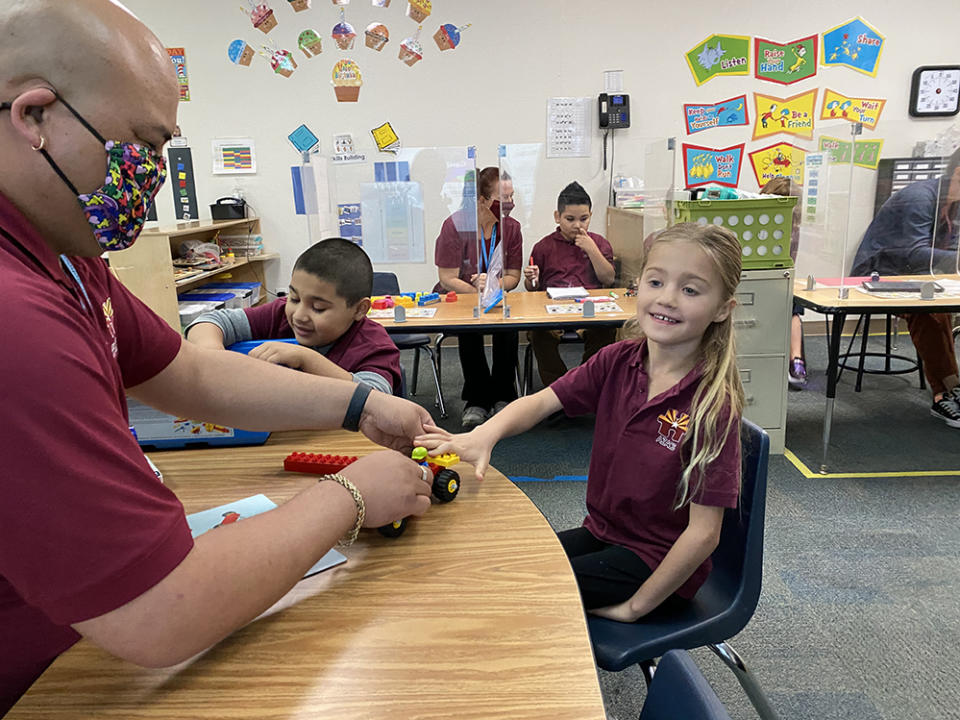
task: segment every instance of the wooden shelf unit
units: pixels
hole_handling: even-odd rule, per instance
[[[266,290],[263,262],[279,258],[279,254],[273,253],[238,258],[231,264],[180,280],[174,279],[173,258],[182,242],[190,238],[212,243],[222,231],[232,229],[252,235],[260,235],[260,218],[246,218],[237,220],[204,220],[185,222],[172,226],[145,230],[133,246],[125,250],[107,253],[111,267],[124,285],[175,329],[180,330],[179,310],[176,295],[205,282],[230,279],[239,282],[260,281]]]

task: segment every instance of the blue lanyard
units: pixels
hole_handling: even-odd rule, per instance
[[[62,264],[72,277],[82,293],[86,301],[86,305],[82,299],[80,301],[85,311],[92,312],[92,304],[85,288],[75,268],[66,256],[61,254],[59,258]]]
[[[489,251],[487,249],[486,240],[483,236],[482,228],[480,229],[481,235],[481,248],[482,254],[480,258],[483,263],[479,270],[480,274],[486,272],[489,268],[493,258],[494,249],[496,244],[497,227],[496,223],[493,228],[490,240]]]

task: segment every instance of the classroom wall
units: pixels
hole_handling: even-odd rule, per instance
[[[881,97],[888,100],[877,130],[864,135],[884,138],[883,157],[910,155],[916,141],[932,139],[958,119],[910,119],[907,108],[911,72],[920,65],[960,62],[955,38],[960,24],[960,3],[926,0],[905,3],[838,3],[832,0],[769,4],[736,2],[688,3],[630,2],[619,0],[490,1],[436,0],[423,28],[424,60],[410,68],[396,58],[400,41],[417,28],[404,14],[405,0],[392,0],[390,8],[374,8],[369,0],[355,0],[345,7],[347,19],[361,33],[354,51],[340,52],[329,37],[339,9],[325,0],[314,0],[310,10],[295,14],[285,0],[271,0],[280,25],[267,36],[254,29],[239,7],[245,0],[128,0],[127,5],[170,47],[185,47],[192,100],[180,104],[180,125],[193,150],[201,217],[209,217],[208,203],[239,188],[260,215],[265,243],[284,257],[270,269],[270,289],[285,286],[295,257],[308,245],[306,221],[294,214],[289,167],[299,160],[285,136],[304,121],[320,136],[324,153],[330,152],[334,132],[350,132],[369,149],[371,129],[389,119],[405,147],[476,145],[479,166],[497,163],[497,145],[545,142],[547,97],[594,96],[603,91],[603,70],[622,68],[633,111],[632,128],[617,132],[614,174],[643,177],[647,150],[668,137],[719,148],[746,141],[748,152],[781,139],[812,150],[815,144],[784,135],[751,143],[751,127],[719,128],[685,137],[682,103],[710,103],[753,90],[784,97],[815,87],[829,87],[850,96]],[[714,78],[697,88],[683,55],[713,33],[752,35],[783,43],[832,28],[859,14],[888,37],[875,78],[844,68],[820,68],[816,77],[784,87],[746,76]],[[572,178],[584,183],[596,202],[594,229],[603,232],[608,176],[601,169],[601,134],[594,130],[592,158],[540,160],[526,207],[518,207],[527,250],[553,227],[552,212],[557,192]],[[853,208],[847,257],[852,253],[873,213],[874,171],[856,169],[852,197],[846,192],[847,177],[836,173],[831,205],[834,235],[846,226],[846,204]],[[223,176],[210,174],[212,137],[254,137],[259,168],[256,175]],[[251,68],[232,65],[225,50],[235,37],[257,46],[269,39],[294,53],[299,67],[289,79],[273,74],[264,58],[256,57]],[[434,283],[433,241],[444,217],[426,217],[426,264],[377,267],[397,271],[405,289],[425,289]],[[336,103],[329,72],[339,57],[349,57],[360,63],[365,78],[358,103]],[[839,246],[838,237],[802,239],[798,272],[838,273],[823,245]],[[431,37],[440,23],[471,24],[457,49],[440,53]],[[362,46],[362,28],[377,19],[391,30],[391,40],[381,54]],[[323,54],[309,60],[295,47],[298,33],[311,26],[324,38]],[[170,190],[164,187],[158,205],[161,223],[174,220]],[[745,157],[740,186],[755,191],[756,183]],[[424,191],[439,194],[439,186]]]

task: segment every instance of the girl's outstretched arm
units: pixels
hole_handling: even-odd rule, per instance
[[[488,465],[493,448],[499,440],[524,432],[562,407],[557,395],[548,387],[530,396],[524,396],[514,401],[496,415],[467,434],[451,434],[434,425],[424,424],[426,433],[415,438],[415,444],[424,446],[435,455],[454,451],[465,461],[475,466],[477,480],[482,480]]]
[[[716,548],[720,537],[724,508],[691,503],[688,526],[677,539],[660,564],[631,598],[621,604],[592,610],[593,614],[624,622],[633,622],[652,611],[677,590],[712,553]]]

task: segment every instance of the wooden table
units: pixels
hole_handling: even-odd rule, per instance
[[[9,720],[104,718],[171,720],[226,718],[360,718],[421,719],[480,718],[601,720],[605,717],[584,616],[573,574],[553,530],[525,495],[497,471],[489,470],[483,484],[473,481],[471,468],[457,467],[467,482],[451,504],[434,506],[425,517],[412,519],[404,536],[391,540],[367,530],[346,553],[349,562],[301,582],[267,613],[203,654],[171,669],[149,670],[126,664],[83,640],[56,660],[7,716]],[[264,447],[161,452],[150,455],[189,513],[262,492],[279,503],[316,479],[282,470],[282,458],[296,450],[362,455],[376,448],[358,433],[275,433]]]
[[[408,317],[403,323],[398,323],[392,318],[372,318],[383,325],[389,333],[437,333],[434,343],[437,377],[440,377],[441,344],[445,338],[460,332],[488,333],[498,331],[548,329],[574,330],[593,327],[619,327],[636,314],[636,297],[627,297],[625,288],[590,290],[591,300],[616,302],[622,309],[620,313],[596,313],[593,318],[585,318],[580,314],[551,314],[546,309],[547,305],[578,305],[572,300],[549,300],[545,291],[533,292],[511,292],[506,294],[509,310],[509,315],[500,304],[489,312],[473,316],[477,306],[477,295],[458,295],[457,301],[452,303],[442,302],[426,306],[438,309],[433,318]],[[436,401],[441,417],[448,417],[442,395],[439,393]],[[525,368],[523,385],[528,387],[530,370]],[[611,297],[611,291],[618,297]]]
[[[838,287],[823,287],[810,290],[806,289],[807,280],[796,282],[794,289],[794,298],[801,305],[814,311],[828,315],[828,352],[826,404],[822,437],[822,455],[821,472],[827,472],[827,461],[840,360],[840,345],[842,332],[847,316],[851,314],[891,314],[896,315],[920,313],[948,313],[960,311],[960,297],[941,297],[939,292],[932,300],[922,300],[919,296],[907,298],[886,298],[862,292],[858,289],[860,283],[852,282],[847,287],[847,297],[841,298]],[[937,276],[916,276],[884,277],[883,280],[925,281],[942,279],[956,281],[958,276],[941,275]],[[832,318],[832,330],[829,329]]]
[[[449,334],[468,331],[487,332],[506,330],[554,329],[576,329],[588,327],[618,327],[636,314],[636,297],[628,297],[624,288],[589,291],[592,300],[616,302],[622,309],[620,313],[598,313],[592,318],[583,318],[581,314],[549,314],[546,309],[547,305],[576,305],[572,300],[550,300],[545,292],[512,292],[505,294],[509,307],[509,317],[505,313],[501,305],[474,318],[474,311],[477,306],[476,295],[458,295],[457,301],[452,303],[442,302],[427,306],[438,310],[433,318],[420,318],[408,317],[406,321],[398,323],[392,318],[372,318],[384,326],[390,333],[433,332]],[[611,291],[616,294],[616,298],[610,296]]]

